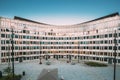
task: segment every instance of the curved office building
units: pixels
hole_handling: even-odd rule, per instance
[[[12,60],[12,43],[11,45],[12,39],[12,28],[13,30],[13,37],[14,45],[13,43],[14,49],[13,48],[14,55],[14,61],[17,62],[32,61],[30,60],[40,59],[40,55],[43,58],[57,58],[55,59],[63,58],[67,58],[83,60],[96,61],[104,62],[109,63],[113,63],[114,53],[115,55],[115,51],[114,49],[116,49],[116,54],[117,64],[120,64],[120,18],[119,13],[115,13],[105,16],[86,22],[78,24],[72,25],[59,26],[41,23],[23,18],[15,16],[14,19],[10,19],[2,17],[0,17],[0,63],[4,63],[8,62]],[[114,38],[115,30],[117,35],[116,41],[117,39],[117,44],[116,48],[114,48]]]

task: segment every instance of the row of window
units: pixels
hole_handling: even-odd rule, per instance
[[[40,42],[38,41],[22,41],[18,40],[13,42],[15,43],[13,44],[40,44]],[[11,41],[9,40],[1,40],[1,44],[11,44]]]
[[[16,33],[24,33],[29,34],[31,32],[28,30],[23,30],[21,31],[13,31]],[[1,29],[1,32],[11,32],[11,30],[6,28],[7,29]]]
[[[28,60],[39,59],[39,56],[32,56],[30,57],[23,57],[22,56],[22,60]],[[8,59],[9,58],[3,58],[2,57],[1,62],[9,62],[9,60],[12,61],[12,58]],[[14,61],[19,61],[20,63],[20,59],[21,57],[16,57],[18,58],[14,58]]]
[[[90,41],[86,41],[72,42],[46,42],[40,41],[42,42],[38,41],[25,41],[17,40],[13,42],[15,43],[13,44],[54,44],[52,45],[60,44],[58,45],[63,44],[80,44],[78,45],[85,44],[113,44],[115,42],[112,40],[104,40]],[[9,40],[1,40],[1,44],[11,44],[11,41]],[[117,43],[120,43],[120,40],[117,40]]]
[[[16,46],[15,45],[14,50],[29,50],[42,49],[84,49],[97,50],[114,50],[114,47],[112,46],[42,46],[40,49],[40,46]],[[1,50],[12,50],[9,48],[12,48],[7,46],[3,46],[2,45]],[[117,50],[120,50],[120,46],[119,47],[118,45]]]
[[[25,45],[32,44],[38,44],[36,45],[41,44],[47,44],[45,45],[50,44],[56,45],[65,44],[79,44],[77,45],[86,44],[114,44],[114,41],[112,40],[99,40],[95,41],[86,41],[72,42],[45,42],[41,41],[43,42],[35,41],[14,41],[14,44],[27,44]],[[11,41],[9,40],[1,40],[1,44],[11,44]],[[117,43],[120,43],[120,40],[117,40]]]
[[[40,37],[36,36],[30,36],[26,35],[28,36],[22,35],[20,35],[14,34],[14,38],[25,39],[42,39]],[[4,38],[11,38],[11,35],[13,34],[1,34],[1,37]]]
[[[104,61],[108,62],[109,59],[107,58],[103,58],[99,57],[101,58],[97,57],[93,57],[85,56],[80,56],[80,60],[91,60]],[[26,60],[30,60],[39,59],[39,56],[31,56],[27,57],[20,57],[14,58],[14,61],[19,61],[20,63],[20,60],[25,61]],[[9,58],[3,58],[2,57],[1,62],[9,62],[10,61],[11,63],[12,59],[13,58],[7,59]],[[60,58],[64,58],[63,55],[54,55],[56,56],[52,56],[57,59]],[[67,55],[67,60],[69,57],[69,59],[74,57],[76,60],[77,56],[75,56],[75,57],[71,55]],[[116,59],[116,62],[119,63],[120,63],[120,59]],[[50,56],[46,57],[49,58],[50,58]],[[45,59],[44,56],[43,58]],[[112,59],[111,58],[111,60],[112,60]]]
[[[103,38],[109,38],[114,37],[114,34],[111,33],[111,34],[98,35],[89,36],[77,37],[42,37],[42,40],[74,40],[79,39],[77,40],[90,39]],[[120,32],[118,36],[119,38],[120,36]]]
[[[59,44],[80,44],[78,45],[85,44],[111,44],[115,42],[112,40],[99,40],[95,41],[91,40],[93,41],[85,41],[73,42],[41,42],[41,44],[54,44],[52,45]],[[120,43],[120,40],[117,40],[117,43]]]
[[[55,47],[51,46],[45,46],[41,48],[44,49],[84,49],[97,50],[114,50],[114,47],[110,46],[53,46]],[[120,50],[120,46],[116,48],[118,49],[116,50]]]
[[[14,50],[29,50],[40,49],[40,47],[38,46],[25,46],[19,47],[21,46],[16,46],[15,45]],[[11,50],[12,47],[7,46],[3,46],[2,45],[1,50]]]
[[[40,40],[38,39],[43,40],[78,40],[76,39],[80,40],[85,39],[90,39],[103,38],[109,38],[114,37],[113,34],[109,34],[99,35],[88,36],[80,37],[42,37],[36,36],[32,36],[26,35],[28,36],[24,35],[19,35],[15,34],[14,37],[14,38],[25,39],[35,39]],[[11,38],[11,34],[1,34],[1,37],[4,38]],[[120,36],[120,32],[118,36],[119,38]]]
[[[33,55],[36,54],[34,55],[38,54],[37,55],[41,53],[38,51],[39,52],[35,51],[36,52],[32,51],[34,52],[14,52],[14,56],[25,55]],[[1,53],[1,57],[10,56],[11,56],[11,53],[9,52],[5,53]]]
[[[34,52],[14,52],[14,56],[27,55],[39,55],[40,53],[48,55],[50,55],[48,53],[62,53],[60,54],[65,53],[77,53],[89,55],[99,55],[110,56],[114,56],[114,53],[100,52],[88,52],[82,51],[84,52],[78,51],[40,51],[42,52],[36,51],[37,52],[32,51]],[[11,54],[12,53],[1,53],[1,57],[5,57],[9,56],[10,58]],[[117,56],[120,56],[120,53],[117,53]],[[46,53],[47,53],[47,54],[46,54]]]

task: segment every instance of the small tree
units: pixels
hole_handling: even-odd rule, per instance
[[[1,79],[2,80],[22,80],[21,79],[22,76],[20,75],[16,75],[15,73],[14,79],[13,78],[12,70],[11,67],[7,67],[4,69],[4,73],[8,74]]]
[[[11,67],[6,67],[4,70],[4,72],[8,74],[8,75],[11,74],[12,70]]]

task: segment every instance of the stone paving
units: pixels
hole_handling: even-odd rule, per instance
[[[15,63],[15,73],[18,74],[22,74],[22,73],[24,70],[26,75],[21,79],[24,80],[37,80],[37,79],[40,74],[42,70],[42,69],[47,68],[53,69],[54,68],[58,68],[58,70],[59,80],[60,80],[60,77],[63,76],[64,78],[64,80],[113,80],[113,65],[109,65],[108,67],[91,67],[84,64],[82,63],[84,62],[76,63],[75,65],[71,65],[71,63],[66,63],[66,61],[61,60],[57,61],[59,60],[49,60],[51,63],[51,65],[46,65],[46,62],[48,61],[43,61],[42,59],[43,64],[40,65],[38,60],[34,61],[28,62],[19,63]],[[116,80],[120,80],[120,66],[117,66],[116,75]],[[0,67],[1,72],[3,69],[4,68],[8,66],[9,65],[1,64]]]

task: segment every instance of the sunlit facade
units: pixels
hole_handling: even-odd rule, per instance
[[[15,30],[14,31],[14,39],[13,37],[14,43],[14,58],[15,62],[22,62],[27,61],[38,60],[42,55],[42,58],[46,58],[47,57],[60,59],[61,58],[67,58],[71,57],[71,59],[78,59],[78,55],[80,58],[79,57],[80,60],[101,61],[99,62],[113,63],[114,51],[114,34],[116,29],[117,35],[117,44],[118,42],[117,49],[117,64],[120,64],[120,17],[118,13],[115,13],[102,17],[86,22],[74,25],[70,25],[60,26],[53,25],[41,23],[26,19],[18,17],[15,16],[14,19],[4,18],[5,17],[0,17],[0,63],[5,63],[11,61],[11,45],[11,33],[12,35],[11,29]]]

